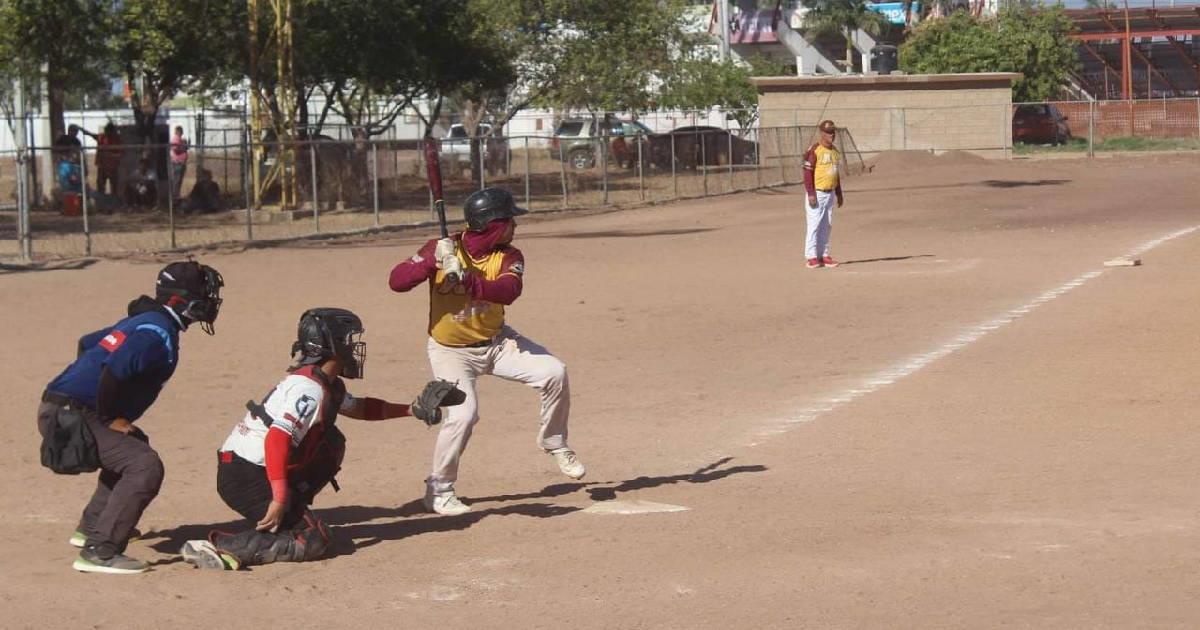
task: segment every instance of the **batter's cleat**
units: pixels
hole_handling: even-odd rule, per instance
[[[822,265],[821,260],[817,258],[809,258],[806,263],[806,267],[810,269],[820,268]]]
[[[460,515],[470,511],[470,507],[459,500],[453,490],[441,492],[434,492],[432,485],[427,485],[426,493],[423,502],[427,511],[443,515]]]
[[[82,548],[86,545],[87,537],[85,533],[77,530],[73,533],[68,542],[72,546],[78,548]],[[132,530],[127,542],[134,542],[140,539],[142,533],[136,528]]]
[[[583,478],[586,473],[586,469],[574,451],[568,448],[563,448],[551,452],[555,459],[562,473],[571,478],[577,480]]]
[[[120,554],[115,554],[108,558],[101,558],[98,554],[96,547],[87,545],[73,563],[73,568],[81,572],[113,574],[134,574],[146,572],[150,569],[148,563]]]
[[[822,265],[826,267],[836,267],[840,264],[831,257],[829,256],[824,256],[821,261]]]
[[[185,543],[181,550],[181,554],[186,562],[198,568],[219,570],[234,569],[238,568],[238,562],[228,554],[221,554],[212,543],[206,540],[190,540]]]

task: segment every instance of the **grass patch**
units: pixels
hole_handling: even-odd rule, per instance
[[[1102,140],[1095,143],[1094,149],[1098,152],[1151,151],[1186,151],[1193,150],[1200,151],[1200,139],[1192,138],[1169,138],[1115,137]],[[1065,144],[1057,146],[1047,145],[1030,145],[1018,143],[1013,146],[1013,153],[1017,155],[1026,155],[1087,152],[1087,142],[1085,138],[1073,138]]]

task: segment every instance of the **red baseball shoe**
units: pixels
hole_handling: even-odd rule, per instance
[[[826,256],[821,259],[822,265],[828,267],[836,267],[840,264],[831,257],[830,256]]]
[[[821,260],[817,258],[811,258],[807,260],[806,267],[810,269],[818,268],[822,266]]]

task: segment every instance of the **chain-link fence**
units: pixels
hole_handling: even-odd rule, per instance
[[[1082,152],[1136,150],[1200,150],[1200,98],[1110,101],[1062,101],[1039,103],[1023,103],[1014,105],[1013,132],[1018,151],[1042,152],[1051,150],[1061,152]]]
[[[184,159],[173,159],[169,144],[144,144],[38,148],[26,153],[25,175],[33,204],[26,234],[34,257],[68,257],[193,248],[219,243],[353,233],[391,227],[431,224],[434,220],[421,140],[360,139],[353,141],[320,140],[249,145],[244,140],[206,130]],[[480,186],[503,186],[533,212],[608,206],[623,206],[712,195],[803,182],[802,153],[815,136],[814,128],[792,127],[735,130],[698,126],[671,132],[572,137],[569,141],[548,134],[479,139],[475,148],[440,150],[445,196],[453,223],[461,222],[455,207]],[[0,152],[0,196],[15,206],[0,212],[0,256],[18,256],[23,227],[16,209],[18,185],[17,151]],[[285,195],[279,164],[282,158],[294,183]],[[295,201],[287,209],[280,206],[283,195]],[[853,177],[859,158],[846,171]]]

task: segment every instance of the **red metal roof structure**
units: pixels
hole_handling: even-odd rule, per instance
[[[1080,43],[1082,70],[1075,79],[1100,100],[1166,97],[1200,96],[1200,5],[1192,4],[1187,6],[1115,7],[1100,9],[1075,9],[1065,11],[1079,30],[1072,36]]]

